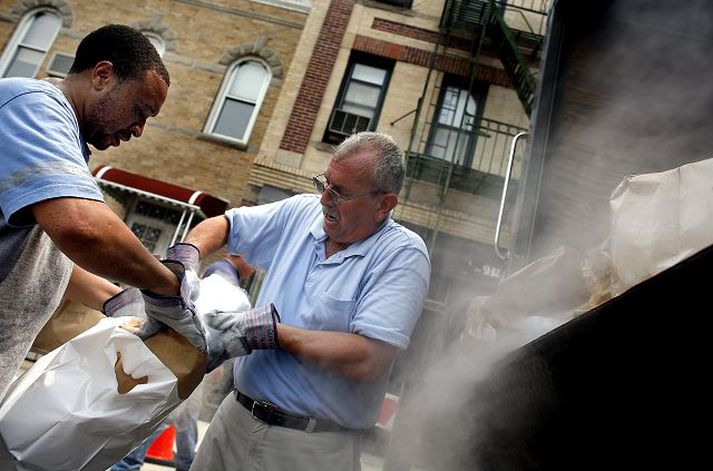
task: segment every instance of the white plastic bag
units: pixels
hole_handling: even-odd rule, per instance
[[[107,318],[77,337],[39,359],[36,364],[12,385],[0,408],[0,470],[103,470],[110,466],[139,444],[164,417],[181,402],[177,392],[177,378],[144,344],[139,338],[120,327],[128,318]],[[137,385],[127,392],[119,394],[116,367],[119,354],[123,365],[123,371],[137,379],[146,376],[146,383]]]
[[[198,313],[205,313],[214,310],[233,312],[248,311],[251,307],[250,301],[246,292],[241,288],[232,283],[219,274],[215,273],[202,279],[200,285],[200,295],[195,302],[195,308]]]
[[[0,407],[0,470],[49,470],[53,471],[104,470],[119,460],[139,444],[180,404],[177,378],[138,337],[119,327],[131,318],[103,318],[99,323],[41,358],[11,386]],[[212,310],[238,311],[251,308],[245,291],[216,274],[201,280],[201,291],[195,308],[200,314]],[[123,365],[123,371],[137,379],[146,376],[146,383],[137,385],[127,392],[119,392],[115,367],[120,354]]]
[[[707,159],[662,172],[628,177],[616,188],[610,199],[611,215],[610,243],[614,282],[612,291],[615,296],[646,279],[670,267],[713,243],[713,159]]]

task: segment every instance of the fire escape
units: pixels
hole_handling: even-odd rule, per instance
[[[496,255],[490,249],[499,201],[503,207],[506,201],[503,190],[508,179],[511,196],[516,192],[525,143],[515,146],[515,137],[526,131],[534,100],[537,67],[543,43],[550,0],[445,0],[440,22],[438,38],[417,108],[393,122],[414,114],[407,156],[407,170],[402,202],[414,208],[412,220],[420,226],[431,256],[431,282],[423,314],[411,341],[420,348],[410,350],[401,368],[403,373],[390,387],[401,398],[408,396],[412,385],[422,380],[420,375],[461,329],[453,327],[463,320],[463,295],[472,295],[472,275],[479,273],[476,283],[481,289],[487,289],[484,277],[500,278]],[[441,469],[425,454],[405,452],[414,448],[397,443],[410,427],[409,416],[396,413],[393,428],[384,466],[384,471],[405,471],[416,465],[431,469]],[[519,160],[513,168],[509,160],[511,146]],[[491,94],[498,104],[484,112]],[[501,102],[507,110],[498,109]]]
[[[515,137],[526,130],[533,105],[536,82],[536,71],[543,43],[550,0],[446,0],[439,27],[439,34],[421,96],[415,109],[397,120],[413,115],[402,206],[419,207],[418,224],[426,229],[422,235],[428,246],[432,262],[431,284],[421,320],[412,342],[421,346],[406,357],[403,377],[392,383],[393,390],[400,398],[409,395],[410,383],[419,381],[418,376],[442,349],[452,327],[458,320],[448,314],[462,308],[455,293],[467,285],[476,267],[482,266],[481,275],[499,279],[499,268],[488,274],[478,252],[461,245],[454,249],[448,245],[459,237],[466,244],[477,242],[493,245],[492,235],[499,203],[505,206],[504,187],[508,179],[511,196],[515,194],[525,145],[513,145]],[[386,456],[384,471],[406,471],[414,464],[438,468],[427,456],[404,456],[400,450],[409,449],[390,442]],[[522,108],[520,112],[514,97],[506,104],[511,112],[484,112],[493,83],[514,90]],[[394,430],[409,430],[409,417],[396,414]],[[516,124],[494,119],[499,116],[513,116]],[[514,168],[509,162],[511,146],[516,151]],[[470,230],[474,227],[480,232],[475,235]],[[505,90],[499,89],[500,100]],[[446,232],[455,237],[444,237]]]
[[[529,117],[532,110],[536,81],[533,71],[538,64],[546,22],[546,9],[549,1],[543,0],[446,0],[441,18],[439,35],[421,97],[415,112],[407,158],[406,201],[418,200],[416,185],[430,184],[429,219],[430,233],[427,242],[432,250],[436,242],[448,193],[454,190],[495,200],[500,196],[508,167],[507,159],[513,137],[524,131],[523,127],[483,117],[482,102],[478,103],[478,89],[484,85],[479,69],[482,62],[491,64],[498,59],[509,80],[509,84],[516,92],[525,114]]]

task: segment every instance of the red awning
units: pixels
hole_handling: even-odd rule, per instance
[[[159,199],[182,206],[188,205],[197,207],[204,217],[211,217],[223,214],[229,203],[225,200],[197,190],[187,188],[120,169],[100,164],[92,173],[98,183],[102,186],[107,186],[122,190],[159,197]]]

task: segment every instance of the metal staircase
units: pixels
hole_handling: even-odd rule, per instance
[[[495,13],[491,16],[488,30],[490,38],[507,73],[527,115],[530,116],[534,99],[536,81],[522,53],[517,41],[517,37],[506,23],[501,8],[496,8]],[[534,45],[532,50],[534,54],[539,54],[541,47],[542,37]],[[519,32],[519,37],[526,38],[525,34]],[[528,39],[532,36],[527,35]]]
[[[530,68],[538,62],[543,42],[546,10],[530,8],[533,4],[525,5],[524,0],[514,0],[509,2],[501,0],[447,0],[441,22],[441,35],[446,38],[467,36],[476,37],[484,31],[486,39],[492,49],[496,50],[528,116],[531,112],[536,80]],[[507,19],[512,19],[521,29],[512,28]],[[473,51],[473,61],[477,62],[479,48]],[[537,20],[533,21],[534,16]]]

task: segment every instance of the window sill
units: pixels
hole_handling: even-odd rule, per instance
[[[245,151],[249,148],[247,142],[242,143],[237,141],[207,133],[202,132],[197,135],[197,139],[201,140],[214,143],[233,148],[238,150]]]

